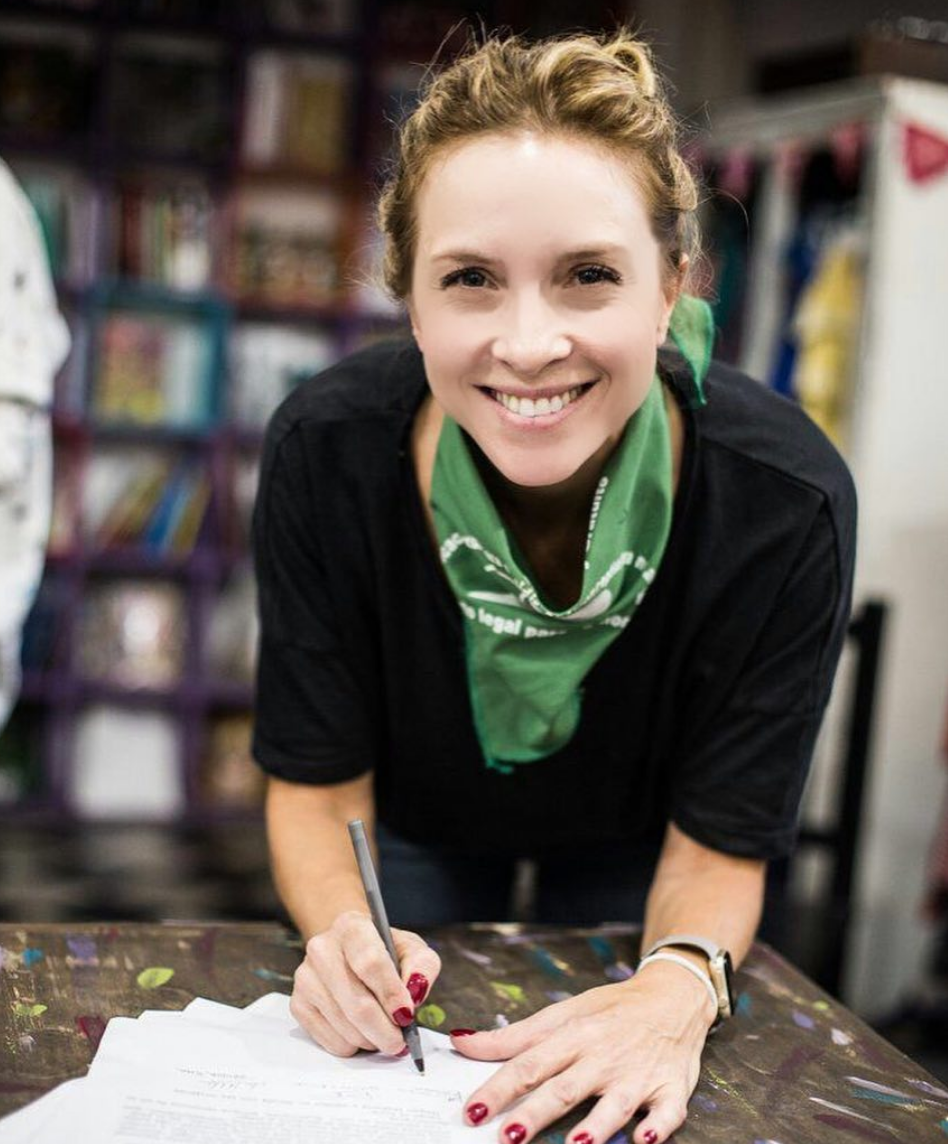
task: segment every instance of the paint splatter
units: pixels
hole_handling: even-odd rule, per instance
[[[831,1008],[830,1004],[824,1000],[819,1000],[813,1004],[813,1008],[821,1012],[829,1012]]]
[[[575,995],[567,991],[547,991],[546,994],[550,1001],[556,1003],[571,999]]]
[[[565,975],[572,975],[573,971],[567,962],[545,949],[538,947],[530,952],[531,958],[540,969],[549,976],[559,978]]]
[[[12,1008],[14,1012],[18,1017],[29,1018],[36,1017],[47,1011],[47,1005],[39,1003],[28,1003],[17,1001]]]
[[[42,949],[29,947],[24,949],[21,956],[24,967],[29,968],[36,963],[44,958],[44,953]]]
[[[931,1085],[929,1082],[917,1080],[909,1080],[908,1083],[919,1090],[924,1092],[929,1095],[948,1099],[948,1091],[942,1088]]]
[[[847,1046],[853,1043],[853,1037],[849,1034],[837,1028],[833,1028],[831,1032],[831,1038],[834,1044],[841,1046]]]
[[[848,1131],[854,1135],[877,1144],[893,1144],[894,1137],[889,1133],[866,1126],[850,1116],[827,1114],[818,1114],[813,1118],[819,1122],[825,1124],[836,1129]]]
[[[462,956],[476,964],[485,967],[492,965],[492,958],[485,954],[468,949],[459,947],[458,951]]]
[[[18,1037],[18,1045],[20,1049],[26,1052],[32,1052],[35,1047],[35,1041],[31,1034],[23,1034]]]
[[[605,967],[604,974],[610,980],[616,982],[626,980],[634,976],[634,972],[625,962],[619,961]]]
[[[816,1097],[809,1097],[810,1101],[833,1111],[842,1113],[870,1123],[878,1123],[867,1116],[845,1106],[833,1103],[822,1098]]]
[[[446,1013],[438,1004],[430,1003],[421,1007],[416,1013],[416,1017],[419,1022],[429,1028],[438,1028],[446,1021]]]
[[[159,988],[171,980],[175,973],[174,969],[163,967],[148,967],[139,973],[136,980],[140,988],[148,990]]]
[[[524,989],[520,986],[515,984],[491,981],[490,984],[496,995],[503,999],[510,1001],[516,1006],[525,1003]]]
[[[617,960],[613,944],[606,938],[594,935],[587,938],[588,943],[598,958],[605,964],[611,964]]]
[[[78,935],[67,937],[66,944],[71,954],[75,964],[86,966],[98,966],[97,946],[95,940],[86,936]]]
[[[698,1108],[706,1112],[715,1112],[719,1109],[716,1101],[700,1093],[694,1093],[690,1102]]]
[[[84,1036],[90,1043],[94,1052],[97,1050],[107,1024],[102,1017],[95,1015],[85,1015],[75,1018],[75,1024],[78,1032]]]
[[[798,1010],[793,1010],[792,1016],[794,1022],[798,1027],[811,1030],[815,1027],[815,1021],[808,1015],[803,1013]]]
[[[940,1122],[940,1126],[943,1132],[948,1136],[948,1116]]]
[[[12,971],[15,966],[14,959],[14,955],[9,951],[0,946],[0,970]]]
[[[740,993],[737,999],[735,1014],[742,1016],[750,1016],[752,1011],[752,999],[750,994],[745,991]]]
[[[854,1086],[874,1093],[896,1097],[910,1099],[915,1099],[910,1095],[901,1090],[866,1079],[855,1076],[848,1076],[844,1078]]]
[[[500,1028],[504,1028],[508,1027],[510,1023],[508,1018],[503,1014],[495,1014],[495,1027]]]
[[[874,1091],[865,1088],[857,1087],[852,1090],[856,1098],[873,1100],[879,1103],[919,1109],[921,1105],[917,1097],[907,1096]]]
[[[264,967],[253,969],[253,974],[259,978],[266,981],[277,981],[287,983],[292,983],[294,978],[290,975],[283,974]]]

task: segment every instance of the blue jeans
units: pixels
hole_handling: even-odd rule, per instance
[[[641,922],[657,855],[654,845],[610,844],[554,857],[542,856],[533,861],[534,891],[526,916],[514,920],[512,911],[518,859],[449,853],[404,839],[377,823],[376,836],[379,852],[379,877],[390,923],[404,928],[423,928],[459,922],[524,920],[565,925],[594,925],[606,921]]]

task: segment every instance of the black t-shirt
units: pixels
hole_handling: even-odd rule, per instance
[[[848,471],[832,446],[799,408],[732,369],[714,363],[706,380],[707,406],[689,410],[690,381],[681,358],[662,350],[659,371],[684,408],[686,435],[671,534],[659,571],[638,611],[584,679],[580,727],[564,749],[506,775],[487,769],[476,737],[467,687],[462,617],[427,529],[410,450],[411,423],[427,391],[422,359],[413,341],[379,343],[339,363],[297,389],[273,416],[268,432],[254,521],[261,632],[254,753],[263,769],[288,781],[323,784],[347,780],[372,770],[379,820],[407,838],[473,853],[528,855],[608,841],[658,842],[669,819],[701,844],[732,854],[769,859],[787,853],[794,839],[799,800],[848,621],[855,536],[855,494]]]

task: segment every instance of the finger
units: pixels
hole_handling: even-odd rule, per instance
[[[451,1030],[452,1048],[472,1059],[488,1061],[499,1060],[508,1060],[544,1041],[570,1020],[569,1002],[553,1003],[534,1015],[516,1022],[502,1029],[479,1031],[461,1029]]]
[[[385,1052],[396,1052],[402,1043],[400,1030],[412,1022],[414,1011],[414,1003],[406,986],[400,979],[394,963],[377,932],[369,919],[358,917],[343,929],[338,949],[342,965],[331,959],[327,984],[347,1016],[360,1032]]]
[[[308,1020],[313,1012],[333,1030],[340,1041],[357,1049],[373,1051],[378,1047],[362,1035],[350,1021],[320,978],[310,967],[303,963],[296,971],[291,1007],[295,1017],[294,1001],[303,1019]],[[310,1033],[309,1028],[302,1018],[296,1017],[300,1024]]]
[[[321,1047],[334,1055],[342,1057],[351,1057],[363,1046],[353,1041],[348,1040],[335,1029],[320,1012],[295,991],[290,1000],[290,1011],[293,1017],[309,1036]]]
[[[549,1125],[567,1113],[596,1091],[595,1080],[588,1069],[578,1063],[554,1075],[528,1096],[502,1120],[499,1131],[499,1138],[506,1144],[520,1144],[531,1139]]]
[[[609,1089],[596,1103],[588,1116],[578,1123],[567,1138],[567,1144],[603,1144],[628,1124],[643,1105],[645,1095],[642,1090],[631,1087],[620,1089]],[[634,1137],[635,1144],[646,1144],[645,1137],[637,1129]],[[658,1136],[653,1140],[649,1140],[647,1144],[657,1144]]]
[[[398,955],[401,977],[415,1005],[421,1004],[430,992],[441,971],[441,960],[438,954],[418,935],[409,931],[393,929],[392,934],[394,944]]]
[[[578,1053],[567,1045],[564,1036],[555,1036],[541,1044],[520,1053],[501,1067],[471,1095],[466,1106],[467,1118],[475,1124],[501,1113],[518,1100],[537,1090],[547,1081],[572,1067],[576,1062]]]
[[[650,1099],[648,1113],[637,1127],[633,1136],[634,1144],[662,1144],[684,1123],[687,1116],[687,1103],[683,1094],[676,1094],[668,1089],[654,1098]]]

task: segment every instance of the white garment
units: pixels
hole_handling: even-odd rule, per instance
[[[69,349],[69,331],[57,308],[40,227],[27,198],[5,165],[0,161],[0,728],[5,722],[18,692],[21,631],[42,574],[51,507],[51,454],[49,412],[55,375]]]

